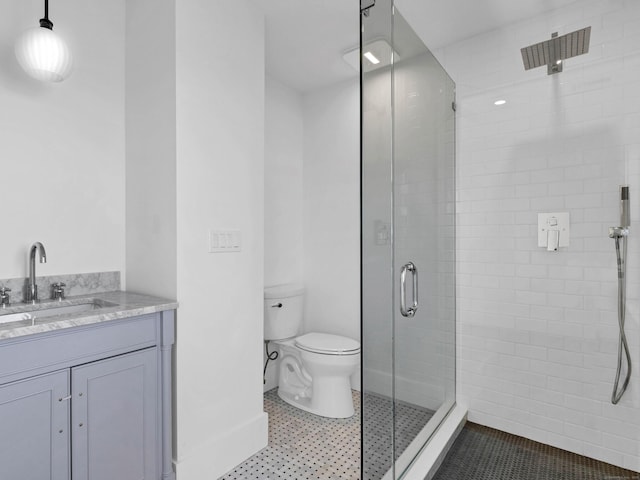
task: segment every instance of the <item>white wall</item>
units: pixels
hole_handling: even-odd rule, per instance
[[[302,95],[268,74],[266,78],[265,107],[265,195],[264,201],[265,219],[265,285],[269,286],[287,283],[302,282],[303,244],[303,122]]]
[[[265,96],[265,184],[264,190],[265,240],[265,260],[264,264],[265,286],[303,282],[302,268],[303,252],[303,126],[302,96],[298,91],[287,86],[274,77],[266,75]],[[278,380],[277,374],[279,363],[277,361],[268,363],[263,390],[267,391],[276,387]],[[263,362],[266,362],[266,352],[263,356]]]
[[[267,415],[263,412],[261,359],[263,332],[264,231],[263,212],[264,188],[264,19],[247,0],[202,2],[193,0],[176,3],[177,255],[177,297],[180,304],[177,321],[177,433],[178,447],[177,472],[180,480],[217,478],[267,444]],[[242,231],[242,252],[208,254],[207,233],[209,229],[236,229]]]
[[[640,384],[636,373],[619,406],[611,405],[610,398],[617,357],[616,265],[613,241],[608,238],[608,227],[618,223],[618,184],[630,183],[632,198],[632,223],[629,250],[627,330],[635,371],[640,367],[639,288],[640,237],[634,226],[640,219],[640,90],[640,3],[613,0],[577,2],[560,10],[452,45],[439,54],[458,87],[458,334],[459,398],[468,403],[470,420],[635,470],[640,470]],[[551,31],[568,32],[592,25],[590,53],[566,61],[563,73],[547,77],[546,67],[524,72],[519,48],[548,38]],[[571,245],[554,254],[537,247],[536,228],[538,212],[566,212],[571,215]],[[509,102],[501,108],[492,103],[501,97]]]
[[[306,288],[303,332],[318,331],[360,338],[359,224],[359,87],[357,79],[315,91],[301,94],[271,77],[267,77],[265,164],[265,285],[302,281]],[[268,365],[266,390],[276,387],[276,362]],[[360,388],[359,374],[352,379],[354,388]]]
[[[248,1],[180,2],[169,0],[151,6],[148,0],[133,0],[128,4],[127,141],[127,272],[130,288],[179,300],[175,362],[176,468],[179,480],[219,477],[267,444],[267,417],[262,408],[261,371],[264,252],[263,196],[264,186],[264,20]],[[208,230],[241,230],[242,252],[208,254]],[[146,14],[152,7],[156,14],[155,23],[149,27]],[[234,49],[210,47],[233,43]]]
[[[19,67],[13,53],[14,40],[25,29],[38,26],[38,21],[43,15],[43,2],[39,0],[12,1],[2,0],[0,4],[0,62],[0,143],[2,147],[1,198],[3,227],[0,239],[0,271],[3,278],[28,276],[28,250],[33,241],[42,241],[47,251],[48,264],[38,265],[38,275],[124,270],[124,170],[125,166],[124,105],[124,59],[125,1],[119,0],[110,2],[58,0],[50,6],[50,16],[56,32],[68,41],[75,63],[75,72],[65,81],[58,84],[44,84],[30,78]]]
[[[304,182],[303,187],[304,209],[304,282],[307,287],[305,309],[305,331],[319,331],[343,335],[360,340],[360,219],[359,205],[360,191],[359,140],[359,81],[355,79],[328,88],[306,94],[304,100]]]
[[[129,0],[127,4],[126,59],[126,248],[126,277],[128,290],[175,299],[177,295],[176,173],[176,107],[175,0]],[[154,22],[149,22],[149,13],[153,9]]]

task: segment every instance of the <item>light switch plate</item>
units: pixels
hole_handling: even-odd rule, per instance
[[[538,247],[547,247],[548,230],[559,230],[559,247],[568,247],[570,242],[570,218],[568,212],[554,212],[550,213],[538,213]]]
[[[241,232],[237,230],[209,230],[209,253],[237,252],[241,251]]]

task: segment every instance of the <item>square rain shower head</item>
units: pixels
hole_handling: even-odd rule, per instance
[[[563,60],[587,53],[589,49],[591,26],[578,30],[559,37],[557,32],[553,34],[551,39],[522,48],[521,51],[525,71],[534,68],[547,64],[547,71],[548,75],[558,73],[562,71]]]

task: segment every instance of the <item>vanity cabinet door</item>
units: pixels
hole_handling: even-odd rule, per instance
[[[69,480],[69,433],[68,429],[69,415],[69,370],[64,370],[0,386],[0,479],[5,480]]]
[[[72,475],[74,480],[158,480],[158,433],[157,350],[151,348],[76,367],[71,369],[72,387]]]

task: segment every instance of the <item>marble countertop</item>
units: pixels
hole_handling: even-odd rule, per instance
[[[143,315],[168,310],[176,309],[179,304],[175,301],[152,296],[121,291],[114,291],[68,297],[63,301],[51,300],[43,301],[35,305],[26,305],[21,303],[13,304],[9,307],[0,309],[0,322],[2,322],[2,316],[13,314],[32,314],[36,316],[35,322],[29,319],[0,323],[0,340],[24,336],[79,326]],[[38,312],[47,309],[50,313],[52,308],[65,307],[71,307],[89,303],[95,303],[103,306],[99,308],[82,312],[53,315],[38,318]]]

